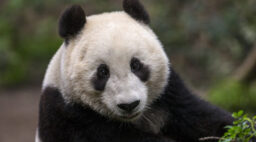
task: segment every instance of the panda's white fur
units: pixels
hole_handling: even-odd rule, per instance
[[[35,142],[41,142],[40,137],[39,139],[38,128],[36,131]]]
[[[135,20],[126,13],[124,12],[112,12],[86,17],[87,21],[84,27],[74,39],[70,40],[68,44],[63,44],[58,50],[52,59],[48,67],[43,84],[43,89],[47,87],[54,87],[60,90],[65,100],[70,103],[77,102],[90,106],[94,110],[103,115],[117,118],[122,115],[117,107],[117,104],[124,103],[129,103],[140,99],[140,103],[137,112],[144,112],[154,99],[158,97],[166,84],[169,74],[169,62],[160,42],[159,41],[156,36],[148,26]],[[106,84],[105,88],[103,92],[96,91],[93,87],[91,81],[100,64],[104,64],[108,65],[110,72],[110,77]],[[141,62],[149,67],[150,73],[149,81],[143,82],[131,72],[130,66],[130,62],[133,57],[138,58]]]

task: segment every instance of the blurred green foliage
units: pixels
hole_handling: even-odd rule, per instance
[[[246,112],[255,113],[256,107],[256,84],[254,83],[253,83],[250,85],[245,84],[240,82],[233,79],[229,79],[222,81],[216,85],[216,86],[211,89],[208,97],[210,101],[217,105],[230,111],[236,111],[242,109],[246,111]]]
[[[55,18],[50,16],[46,18],[42,18],[39,13],[34,13],[33,9],[35,8],[36,2],[32,1],[26,1],[19,0],[15,1],[9,1],[5,3],[1,10],[0,23],[0,65],[1,69],[0,84],[6,86],[11,86],[26,83],[26,81],[36,80],[44,71],[46,67],[47,61],[52,55],[60,44],[61,42],[59,38],[57,37],[55,28],[56,22]]]

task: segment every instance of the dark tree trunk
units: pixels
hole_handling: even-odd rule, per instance
[[[250,52],[240,67],[239,67],[235,73],[235,78],[239,80],[240,81],[247,83],[250,83],[254,81],[255,79],[256,81],[256,43],[253,48],[252,48]]]

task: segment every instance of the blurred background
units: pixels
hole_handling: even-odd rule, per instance
[[[255,114],[256,104],[256,0],[250,0],[146,0],[142,0],[149,12],[152,20],[151,26],[162,42],[174,68],[180,73],[182,77],[192,90],[203,98],[231,112],[242,109],[251,114]],[[52,56],[62,43],[62,39],[57,35],[57,27],[58,19],[62,11],[68,6],[75,3],[82,5],[88,15],[109,11],[118,10],[122,10],[121,0],[22,0],[0,0],[0,142],[30,142],[34,141],[35,130],[37,125],[38,107],[40,92],[40,86],[48,63]]]

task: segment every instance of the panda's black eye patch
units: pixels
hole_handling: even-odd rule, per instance
[[[148,67],[149,66],[147,66],[142,63],[141,62],[140,60],[136,58],[132,58],[130,64],[131,71],[139,78],[140,78],[141,81],[145,82],[149,79],[150,71]]]
[[[110,76],[110,74],[108,66],[105,64],[101,64],[97,69],[97,70],[96,74],[92,80],[92,83],[95,89],[95,90],[102,91],[104,90],[107,82]]]
[[[143,66],[143,64],[136,58],[132,58],[130,65],[131,67],[132,72],[136,72],[141,70]]]
[[[107,65],[103,64],[102,64],[98,67],[97,71],[97,75],[98,79],[102,79],[110,77],[109,76],[109,70]]]

